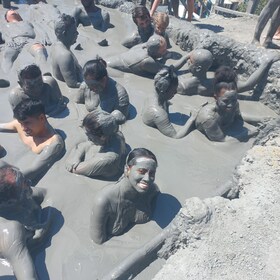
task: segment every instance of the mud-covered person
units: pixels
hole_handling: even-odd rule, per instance
[[[19,13],[17,11],[10,9],[5,14],[5,19],[7,22],[7,24],[1,28],[2,32],[2,38],[5,42],[5,46],[1,65],[4,72],[9,72],[12,67],[14,62],[25,46],[29,52],[35,59],[36,64],[46,67],[47,55],[46,50],[44,46],[40,41],[47,45],[50,43],[47,33],[42,30],[40,34],[37,29],[35,33],[35,27],[28,21],[23,20]],[[39,39],[37,35],[42,35]]]
[[[0,124],[0,132],[16,132],[21,140],[32,152],[35,156],[33,160],[27,163],[22,169],[23,174],[29,179],[33,181],[38,179],[40,175],[47,171],[52,165],[55,162],[64,154],[64,142],[62,138],[49,123],[46,117],[44,107],[41,101],[29,99],[25,99],[15,107],[13,111],[14,115],[14,120],[8,123],[4,123]]]
[[[50,209],[48,212],[47,218],[44,222],[42,219],[42,210],[40,206],[44,199],[46,192],[45,190],[37,187],[32,189],[30,186],[30,181],[16,168],[7,164],[0,167],[0,253],[0,257],[6,259],[11,265],[17,280],[33,280],[38,279],[32,258],[28,250],[41,245],[44,239],[49,232],[52,218],[52,213]]]
[[[54,78],[50,76],[42,75],[40,68],[34,64],[29,65],[25,66],[20,70],[18,72],[18,85],[14,88],[12,90],[9,96],[9,101],[12,108],[13,109],[22,101],[29,98],[34,99],[40,100],[44,106],[46,115],[50,116],[54,116],[61,112],[65,109],[66,105],[64,101],[60,90],[58,84]]]
[[[81,175],[103,179],[111,179],[121,174],[124,165],[126,153],[126,146],[123,134],[119,131],[119,127],[114,117],[110,113],[97,109],[88,114],[84,119],[82,125],[89,140],[81,143],[80,143],[70,151],[70,153],[66,162],[66,169],[70,172]]]
[[[96,29],[100,31],[105,32],[110,26],[110,16],[108,12],[96,6],[94,0],[78,0],[82,5],[83,6],[76,7],[72,15],[73,15],[76,21],[77,25],[81,24],[84,26],[89,26],[91,25]]]
[[[124,87],[108,76],[108,73],[106,68],[107,64],[103,59],[97,56],[95,60],[88,61],[84,66],[83,71],[84,82],[80,86],[77,98],[77,103],[85,104],[86,108],[89,112],[97,108],[101,108],[102,110],[107,112],[111,114],[116,120],[119,125],[125,122],[128,115],[129,105],[129,97]]]
[[[176,130],[169,119],[169,101],[173,98],[177,91],[178,83],[178,78],[173,67],[166,67],[157,73],[154,79],[154,85],[155,89],[153,95],[146,100],[144,106],[143,105],[142,119],[145,124],[151,127],[157,128],[160,132],[166,136],[177,139],[181,138],[187,135],[192,129],[194,123],[195,117],[193,113],[184,126],[180,129]]]
[[[52,68],[53,74],[55,78],[66,83],[68,87],[73,88],[79,88],[82,81],[82,69],[77,60],[74,54],[71,52],[70,47],[75,43],[78,36],[78,33],[75,20],[72,16],[64,14],[63,13],[55,23],[55,33],[57,37],[57,42],[52,45],[52,50],[51,54],[52,62]]]
[[[133,73],[137,75],[148,77],[152,77],[166,66],[159,59],[164,57],[167,53],[167,45],[165,39],[161,35],[154,34],[147,42],[141,45],[132,48],[126,52],[116,56],[111,57],[107,59],[107,65],[110,67],[124,72]],[[189,54],[184,56],[173,65],[176,70],[180,69],[187,61]]]
[[[137,6],[133,9],[132,14],[132,18],[137,27],[137,31],[136,31],[129,37],[125,39],[122,43],[122,45],[128,48],[132,48],[134,46],[147,42],[150,37],[154,34],[154,30],[151,19],[150,14],[148,10],[145,6]]]
[[[154,183],[157,166],[157,160],[155,155],[149,150],[142,148],[136,148],[130,152],[127,158],[124,173],[118,181],[114,184],[106,186],[97,193],[94,199],[90,222],[90,234],[93,241],[98,244],[103,243],[113,236],[120,235],[124,232],[129,225],[147,223],[151,218],[153,211],[155,199],[159,191],[158,186]]]

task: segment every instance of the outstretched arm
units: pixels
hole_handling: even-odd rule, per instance
[[[238,93],[241,93],[250,90],[261,80],[265,73],[266,73],[273,63],[279,60],[280,60],[280,56],[279,54],[272,53],[268,55],[265,60],[259,67],[247,80],[248,81],[238,81],[237,83],[237,87]]]
[[[17,120],[14,120],[8,123],[4,123],[0,124],[0,132],[17,132],[17,128],[16,123],[17,125]]]
[[[185,66],[185,64],[190,57],[191,53],[189,53],[185,55],[179,60],[174,64],[173,65],[176,70],[179,70],[184,64]]]

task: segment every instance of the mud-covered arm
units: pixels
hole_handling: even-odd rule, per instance
[[[91,177],[108,175],[112,173],[112,169],[115,168],[114,164],[115,164],[118,157],[118,154],[117,154],[113,152],[108,152],[104,153],[97,153],[94,157],[89,160],[79,163],[75,169],[73,169],[73,173],[74,173]]]
[[[84,95],[85,101],[85,106],[88,112],[90,112],[94,110],[98,107],[100,103],[100,99],[98,94],[97,93],[93,91],[88,88],[85,91]]]
[[[173,65],[176,70],[178,70],[183,66],[184,66],[187,61],[190,57],[191,53],[189,53],[183,56],[175,63]]]
[[[15,275],[18,280],[38,280],[33,262],[26,245],[26,230],[23,225],[15,221],[7,223],[5,231],[2,231],[2,235],[1,238],[2,242],[5,242],[5,249],[3,253],[4,258],[11,264]]]
[[[280,60],[280,54],[271,53],[266,57],[264,61],[254,73],[245,81],[238,81],[237,83],[237,87],[238,93],[241,93],[250,90],[261,80],[265,73],[266,73],[273,63]]]
[[[199,131],[203,132],[210,141],[223,142],[226,140],[226,136],[220,126],[217,120],[213,119],[207,119],[201,126],[202,127],[202,131],[201,130]]]
[[[117,85],[118,97],[118,103],[113,112],[111,113],[115,118],[118,124],[122,124],[125,122],[128,115],[129,109],[129,97],[127,92],[123,86],[119,85]]]
[[[77,145],[71,151],[65,164],[66,169],[70,172],[74,172],[75,174],[75,170],[77,167],[83,160],[84,159],[88,144],[88,142],[84,142]]]
[[[62,138],[58,135],[57,134],[57,139],[52,143],[44,148],[40,154],[36,155],[35,159],[28,165],[27,163],[26,166],[22,167],[22,172],[25,176],[31,180],[32,180],[36,179],[38,175],[48,170],[53,164],[64,152],[64,142]]]
[[[180,130],[176,131],[174,127],[170,121],[167,113],[163,110],[160,112],[155,112],[154,123],[160,132],[166,136],[173,138],[178,139],[182,138],[192,131],[195,119],[195,115],[190,116],[190,117],[186,123]]]
[[[12,121],[7,123],[0,123],[0,132],[17,132],[17,125],[16,127],[17,121],[15,120]]]
[[[109,202],[107,201],[107,197],[105,197],[105,192],[104,194],[101,190],[97,195],[94,201],[90,220],[90,236],[93,241],[98,244],[101,244],[105,242],[108,238],[108,233],[106,232],[106,228],[107,222],[109,218],[109,210],[110,212],[109,206]]]
[[[154,60],[153,58],[149,57],[148,57],[141,62],[140,66],[142,71],[148,74],[152,74],[154,75],[158,73],[164,66],[165,65],[159,62]]]
[[[75,62],[70,52],[69,50],[69,52],[65,52],[60,54],[59,59],[57,62],[64,80],[69,88],[78,88],[80,87],[80,83],[77,78],[76,67]]]
[[[132,48],[132,47],[142,43],[141,38],[138,33],[139,32],[134,32],[131,36],[123,40],[121,44],[127,48]]]

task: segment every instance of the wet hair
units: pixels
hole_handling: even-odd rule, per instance
[[[97,109],[87,114],[87,116],[83,119],[82,126],[88,130],[88,132],[100,137],[101,136],[110,136],[116,133],[117,132],[119,127],[114,117],[110,114],[104,111]]]
[[[45,111],[44,106],[40,100],[32,99],[25,99],[19,103],[14,109],[13,111],[14,115],[14,118],[18,120],[19,121],[24,121],[26,118],[31,117],[37,117],[41,115],[41,114],[45,114]]]
[[[150,14],[148,9],[144,6],[136,6],[132,11],[132,18],[135,24],[137,25],[137,23],[136,19],[139,18],[143,20],[147,18],[150,18]]]
[[[158,164],[156,157],[150,150],[143,148],[135,148],[128,154],[126,162],[127,166],[130,166],[128,167],[135,165],[136,163],[137,158],[142,158],[140,157],[149,158],[153,160]]]
[[[9,200],[18,198],[18,194],[17,189],[20,183],[24,178],[23,174],[22,174],[18,168],[8,165],[9,166],[6,165],[0,168],[0,204],[7,202]]]
[[[221,82],[231,83],[235,83],[237,86],[237,80],[238,78],[236,73],[231,67],[227,66],[221,66],[216,70],[214,78],[214,85],[215,85]]]
[[[199,65],[206,71],[210,68],[213,62],[213,58],[212,54],[209,50],[203,49],[198,49],[193,51],[192,51],[191,55],[193,62],[194,65]]]
[[[178,78],[173,65],[168,67],[166,66],[158,72],[154,78],[154,86],[159,96],[160,97],[164,97],[165,94],[168,93],[168,90],[171,86],[176,85],[178,86]]]
[[[74,17],[67,15],[63,13],[58,19],[55,23],[54,28],[55,33],[57,37],[57,38],[61,38],[61,36],[71,25],[76,24]]]
[[[40,68],[35,64],[31,64],[21,69],[18,73],[18,77],[19,81],[22,81],[24,79],[33,79],[38,77],[42,75]]]
[[[107,64],[106,63],[101,57],[97,56],[96,59],[86,62],[83,68],[83,77],[85,78],[88,76],[92,76],[96,79],[94,80],[100,81],[103,77],[108,76],[108,73],[106,68]]]
[[[147,48],[148,55],[150,55],[152,57],[156,57],[158,56],[158,52],[161,45],[162,40],[165,40],[164,37],[160,36],[161,35],[154,34],[154,35],[150,37],[146,44]]]
[[[155,26],[165,25],[164,26],[165,30],[168,27],[169,23],[169,18],[168,14],[161,12],[157,12],[153,15],[152,19]]]
[[[226,82],[220,82],[216,84],[215,83],[214,90],[214,95],[219,95],[220,91],[223,89],[225,89],[229,91],[236,91],[236,84],[233,82],[228,83]]]

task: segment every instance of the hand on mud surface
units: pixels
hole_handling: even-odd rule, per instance
[[[66,168],[66,170],[70,171],[68,172],[73,172],[77,167],[80,163],[80,161],[76,162],[66,162],[65,166]]]

